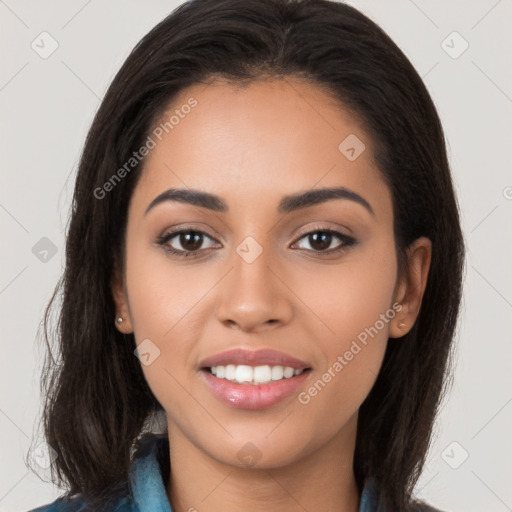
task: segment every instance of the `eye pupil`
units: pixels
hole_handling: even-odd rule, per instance
[[[181,246],[187,251],[192,251],[196,250],[200,248],[202,244],[202,234],[192,231],[184,232],[179,235],[179,239]]]
[[[327,232],[323,232],[319,231],[320,232],[313,233],[309,235],[310,242],[312,247],[318,250],[329,248],[331,242],[332,234]]]

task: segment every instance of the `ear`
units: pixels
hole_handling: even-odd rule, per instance
[[[401,304],[402,307],[390,323],[389,338],[400,338],[409,332],[414,324],[419,314],[422,299],[426,286],[431,261],[432,247],[431,241],[425,237],[420,237],[411,244],[407,249],[407,267],[404,271],[404,275],[400,276],[398,284],[395,291],[395,301]]]
[[[114,267],[112,275],[111,284],[112,295],[116,309],[116,314],[115,319],[113,319],[117,329],[124,334],[129,334],[133,332],[132,322],[129,309],[126,289],[123,276],[118,264],[114,264]],[[122,318],[121,322],[117,321]]]

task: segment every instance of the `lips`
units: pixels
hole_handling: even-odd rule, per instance
[[[296,370],[302,370],[311,368],[311,363],[291,356],[285,353],[269,349],[264,349],[253,351],[239,348],[226,351],[220,353],[202,360],[199,365],[199,369],[210,368],[216,366],[226,366],[230,364],[237,365],[260,366],[264,365],[290,367]]]
[[[270,349],[251,350],[240,348],[234,348],[209,357],[201,361],[198,369],[202,380],[213,394],[222,402],[234,408],[254,410],[268,408],[278,404],[297,392],[311,376],[312,368],[310,363],[282,352]],[[244,367],[244,376],[248,372],[247,366],[253,367],[255,372],[253,383],[245,382],[241,383],[232,381],[220,376],[221,367],[223,374],[236,368],[235,372]],[[276,380],[256,382],[256,371],[266,368],[267,375],[270,367],[274,372],[278,366],[283,374],[277,376]],[[293,370],[293,374],[288,374]]]
[[[200,373],[201,378],[207,387],[220,402],[232,408],[250,410],[259,410],[271,408],[286,400],[290,400],[294,394],[299,392],[311,376],[311,370],[304,371],[299,375],[288,378],[259,385],[253,385],[234,383],[224,379],[218,378],[210,373],[206,370],[202,370]]]

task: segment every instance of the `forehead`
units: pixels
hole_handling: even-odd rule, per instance
[[[170,187],[191,188],[213,191],[233,204],[275,198],[276,203],[283,195],[316,187],[342,186],[376,195],[388,194],[387,188],[373,159],[373,144],[356,118],[326,91],[304,80],[288,78],[284,79],[252,81],[242,87],[218,80],[207,84],[196,84],[182,90],[155,125],[150,135],[156,144],[146,157],[143,173],[135,193],[147,203],[157,194]]]

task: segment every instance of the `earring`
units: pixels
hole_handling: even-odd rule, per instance
[[[119,323],[119,324],[123,322],[124,319],[122,317],[118,317],[117,319],[117,323]]]
[[[404,330],[406,328],[406,324],[404,322],[400,322],[398,325],[398,326],[400,330]]]

